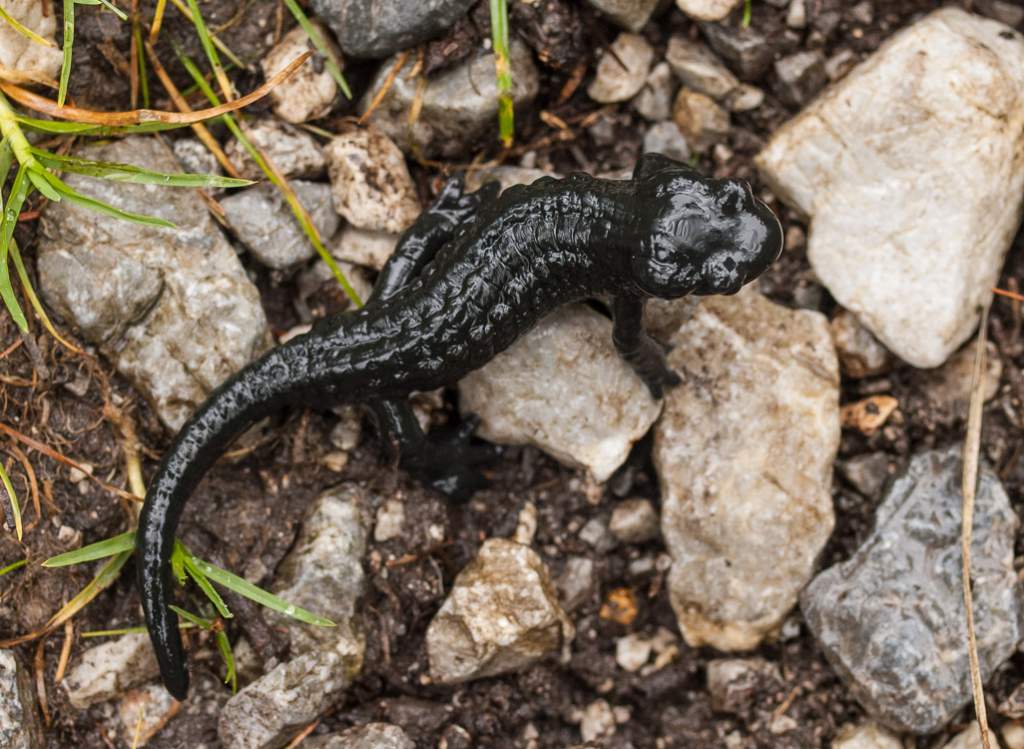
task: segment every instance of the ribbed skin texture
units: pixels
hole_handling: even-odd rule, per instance
[[[528,186],[515,186],[495,199],[495,188],[481,189],[482,204],[474,214],[443,217],[459,224],[453,236],[413,281],[401,287],[389,280],[403,278],[401,244],[391,267],[385,266],[374,298],[361,310],[322,320],[312,331],[267,353],[217,388],[177,435],[150,486],[140,518],[137,545],[139,586],[147,624],[167,689],[179,700],[187,696],[188,678],[176,617],[169,608],[172,581],[169,562],[177,527],[186,501],[207,470],[235,436],[259,419],[289,404],[316,406],[396,398],[450,384],[489,361],[556,307],[603,293],[621,298],[678,297],[686,294],[732,293],[761,273],[781,252],[781,229],[775,216],[739,182],[706,179],[686,166],[655,154],[642,158],[632,180],[610,181],[577,174],[565,179],[544,178]],[[427,211],[401,242],[422,242],[439,229],[437,215]]]

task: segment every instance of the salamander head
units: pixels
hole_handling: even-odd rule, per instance
[[[641,221],[644,233],[639,251],[632,257],[631,270],[634,281],[644,293],[661,298],[675,298],[688,294],[732,294],[765,271],[780,254],[782,247],[782,231],[778,220],[768,207],[754,197],[746,184],[735,180],[706,178],[688,166],[658,154],[646,154],[638,163],[634,173]]]

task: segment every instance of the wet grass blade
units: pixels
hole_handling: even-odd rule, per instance
[[[25,567],[29,561],[26,559],[22,559],[4,567],[0,571],[0,577],[5,575],[16,570]]]
[[[69,78],[71,70],[72,52],[74,37],[74,22],[75,0],[63,0],[64,31],[63,44],[63,57],[60,75],[57,102],[58,107],[63,107],[66,97]]]
[[[213,621],[208,619],[203,618],[171,603],[168,607],[187,622],[203,630],[210,630],[213,626]]]
[[[79,193],[51,173],[44,171],[43,174],[46,179],[56,190],[62,198],[79,205],[90,210],[106,214],[116,218],[142,224],[167,228],[176,228],[172,222],[156,217],[148,216],[123,210],[94,198]]]
[[[40,163],[48,167],[113,181],[143,184],[151,184],[169,187],[229,188],[244,187],[254,183],[249,180],[232,178],[219,175],[212,175],[181,173],[163,173],[128,164],[97,161],[52,153],[33,147],[32,153]]]
[[[22,541],[23,530],[20,506],[12,484],[2,462],[0,462],[0,481],[7,493],[12,511],[16,534],[19,541]]]
[[[203,49],[225,98],[230,101],[235,98],[234,90],[226,75],[199,8],[197,0],[188,0],[188,5],[191,12],[191,19]]]
[[[28,331],[27,321],[14,292],[9,271],[8,260],[9,249],[13,240],[13,232],[23,204],[29,192],[29,181],[26,177],[27,167],[21,166],[16,174],[6,206],[0,202],[2,209],[2,219],[0,219],[0,296],[16,324],[23,333]]]
[[[46,312],[32,286],[18,248],[17,242],[12,240],[9,246],[9,253],[15,265],[23,290],[35,312],[37,317],[51,336],[69,350],[78,354],[84,353],[79,348],[64,338],[56,329]]]
[[[744,0],[744,4],[740,27],[745,29],[750,26],[752,19],[752,0]]]
[[[119,17],[120,21],[128,21],[128,15],[107,0],[75,0],[76,4],[93,6],[98,5],[102,5]]]
[[[221,617],[226,619],[233,618],[233,615],[228,608],[220,595],[214,588],[198,565],[196,559],[187,551],[184,560],[184,568],[186,572],[203,592],[215,607]]]
[[[39,132],[61,135],[84,135],[103,136],[129,134],[142,134],[189,127],[190,123],[147,122],[138,125],[113,127],[87,123],[46,120],[29,117],[20,114],[15,117],[20,126]]]
[[[129,531],[83,547],[51,557],[43,562],[42,566],[49,568],[61,567],[88,562],[116,555],[128,551],[135,550],[135,531]]]
[[[323,57],[325,62],[325,67],[347,99],[352,100],[352,92],[342,73],[338,60],[318,29],[311,23],[299,4],[294,0],[285,0],[285,4],[303,30]]]
[[[237,693],[237,674],[234,656],[229,639],[223,630],[218,630],[215,634],[215,641],[219,652],[226,665],[226,674],[224,680],[224,684],[230,684],[233,693]]]

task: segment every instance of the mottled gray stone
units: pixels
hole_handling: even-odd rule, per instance
[[[429,157],[464,159],[474,145],[483,137],[495,138],[498,101],[494,55],[489,54],[472,54],[467,60],[430,78],[422,94],[420,111],[415,123],[408,124],[409,110],[417,96],[418,80],[410,75],[414,64],[414,55],[409,59],[369,120],[396,142],[403,151]],[[516,110],[529,106],[539,91],[539,76],[529,48],[514,36],[510,45],[510,65],[513,83],[512,98]],[[396,60],[392,58],[385,62],[369,87],[361,105],[363,112],[383,85]]]
[[[23,667],[13,652],[9,650],[0,650],[0,745],[6,749],[45,749],[46,741],[41,721],[36,711],[32,677],[29,671]]]
[[[559,648],[573,637],[573,628],[560,606],[546,566],[531,548],[507,539],[493,538],[484,543],[475,559],[459,573],[445,602],[429,626],[426,637],[431,677],[436,683],[453,684],[520,670]]]
[[[831,745],[831,749],[903,749],[903,744],[898,737],[884,727],[869,721],[858,725],[848,725],[841,730]]]
[[[474,0],[340,0],[312,0],[313,11],[334,30],[343,52],[354,57],[369,58],[382,58],[440,35],[468,11]]]
[[[270,183],[263,183],[254,187],[230,195],[220,201],[229,224],[239,239],[260,263],[273,269],[286,269],[316,256],[316,250],[299,226],[280,190]],[[321,237],[329,237],[338,229],[340,219],[332,204],[330,185],[293,179],[290,184],[302,205],[310,215]]]
[[[100,180],[69,174],[65,179],[74,189],[128,211],[158,216],[175,223],[177,228],[167,229],[126,222],[64,201],[46,204],[41,221],[38,262],[40,290],[47,302],[65,319],[76,325],[153,404],[164,423],[176,430],[214,387],[248,362],[267,345],[267,327],[258,292],[246,275],[235,253],[195,191]],[[78,151],[77,156],[127,163],[170,172],[180,169],[171,151],[156,138],[135,136]]]
[[[820,50],[808,50],[795,53],[779,60],[774,64],[777,78],[776,92],[785,103],[795,107],[803,106],[828,83],[824,56]]]
[[[369,501],[357,485],[345,484],[322,494],[312,507],[294,547],[282,564],[273,592],[290,603],[331,619],[337,626],[326,628],[298,623],[279,614],[267,613],[275,626],[286,627],[291,636],[290,659],[269,671],[230,699],[221,713],[218,735],[228,749],[270,749],[285,745],[301,728],[317,717],[357,675],[362,667],[365,642],[355,611],[366,584],[362,566],[370,523],[366,513]]]
[[[638,31],[643,28],[656,10],[667,3],[662,0],[588,0],[590,4],[620,26],[634,32]]]
[[[659,62],[652,68],[642,89],[632,100],[632,105],[640,115],[649,121],[657,123],[670,118],[674,92],[677,85],[670,66],[665,62]]]
[[[609,522],[609,531],[619,540],[628,543],[641,543],[657,538],[659,531],[659,519],[657,511],[649,500],[641,498],[624,500],[615,506]]]
[[[395,249],[399,235],[386,232],[368,230],[347,224],[343,229],[332,237],[328,244],[328,249],[335,258],[377,270],[382,268]]]
[[[144,634],[128,634],[91,647],[74,659],[70,670],[61,684],[73,706],[79,709],[84,709],[94,704],[114,698],[125,691],[156,676],[159,670],[148,635]]]
[[[840,309],[831,322],[830,328],[844,375],[856,379],[868,377],[883,373],[891,367],[892,359],[887,349],[873,336],[871,332],[858,321],[855,315],[846,310]]]
[[[718,712],[740,714],[760,695],[778,690],[783,683],[779,666],[760,657],[752,658],[719,658],[708,661],[706,675],[707,689],[710,696],[713,709]]]
[[[372,127],[367,129],[349,125],[343,127],[324,149],[330,176],[336,210],[355,226],[363,229],[397,234],[405,230],[420,213],[420,206],[416,191],[402,153],[387,135]]]
[[[965,641],[960,556],[961,480],[960,445],[915,455],[905,473],[893,482],[876,514],[875,528],[851,559],[820,573],[800,596],[804,617],[826,655],[861,704],[876,719],[897,730],[925,734],[940,730],[971,698]],[[984,680],[1013,653],[1021,635],[1022,598],[1013,562],[1014,542],[1019,522],[998,479],[987,466],[982,466],[974,513],[972,553],[972,574],[978,651]]]
[[[274,113],[283,120],[296,124],[325,116],[331,109],[338,90],[337,85],[322,60],[317,64],[318,51],[297,72],[271,90],[269,96]],[[269,78],[276,74],[306,51],[315,50],[306,32],[300,27],[296,27],[285,35],[277,45],[259,62],[265,77]],[[313,20],[327,44],[333,45],[333,41],[322,25]],[[343,62],[339,53],[335,54],[340,67]]]
[[[45,46],[27,38],[7,22],[0,22],[0,69],[6,69],[5,78],[23,82],[55,79],[61,66],[62,52],[56,47]],[[50,42],[54,41],[57,17],[50,5],[36,0],[6,0],[3,5],[5,12],[24,26]]]
[[[327,167],[322,148],[310,134],[288,123],[272,117],[265,117],[240,125],[250,142],[264,153],[280,173],[286,177],[315,178],[323,176]],[[243,178],[256,180],[265,178],[264,173],[251,158],[246,150],[237,139],[232,139],[225,148],[226,153]]]
[[[402,729],[396,726],[383,723],[372,723],[354,727],[340,733],[310,738],[303,743],[310,749],[415,749],[415,744]]]
[[[190,137],[184,137],[174,141],[172,147],[175,156],[184,171],[197,174],[213,174],[220,175],[224,172],[211,151],[198,138]]]
[[[660,403],[651,398],[648,389],[617,353],[611,340],[611,321],[594,311],[575,304],[556,311],[484,367],[466,376],[459,384],[460,407],[481,417],[480,435],[500,444],[533,444],[567,465],[589,469],[598,481],[605,481],[625,460],[634,442],[643,436],[660,414]]]
[[[587,92],[591,99],[600,103],[615,103],[629,100],[641,90],[645,83],[654,59],[654,50],[644,37],[633,33],[624,32],[619,34],[612,44],[601,56],[598,62],[594,79],[588,87]]]
[[[680,35],[675,35],[670,39],[665,57],[677,77],[683,85],[717,99],[722,99],[739,85],[739,81],[710,50],[703,45]]]
[[[680,131],[675,122],[669,120],[662,122],[656,123],[650,127],[644,135],[643,146],[643,153],[660,153],[673,159],[684,162],[688,161],[690,157],[690,150],[686,139]]]
[[[684,382],[666,394],[664,412],[656,427],[652,457],[662,488],[662,536],[674,562],[666,585],[682,633],[690,646],[709,644],[723,651],[751,649],[782,624],[808,579],[835,522],[831,495],[832,469],[839,442],[838,368],[825,317],[815,312],[790,310],[772,303],[748,288],[735,297],[707,297],[674,335],[669,360]]]
[[[776,44],[769,39],[753,24],[745,28],[724,24],[708,23],[701,25],[701,29],[712,48],[728,63],[733,71],[742,79],[748,81],[757,81],[773,64]]]

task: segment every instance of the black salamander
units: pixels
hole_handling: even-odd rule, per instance
[[[218,387],[178,433],[149,487],[139,521],[137,537],[138,581],[147,625],[167,690],[179,700],[187,696],[188,677],[176,615],[170,610],[172,579],[169,561],[178,524],[189,495],[232,439],[253,423],[285,406],[359,402],[369,406],[405,469],[424,482],[456,498],[465,498],[482,484],[470,440],[473,419],[445,438],[423,434],[404,397],[450,384],[488,362],[558,306],[604,294],[613,298],[613,337],[616,348],[656,397],[679,380],[666,363],[663,351],[642,329],[644,299],[734,293],[764,271],[781,252],[782,234],[777,217],[740,182],[706,178],[688,166],[652,153],[640,159],[631,180],[613,181],[577,174],[564,179],[545,178],[498,193],[496,183],[465,194],[460,181],[451,179],[437,199],[404,234],[378,280],[372,298],[362,309],[323,320],[310,331],[266,353]]]

